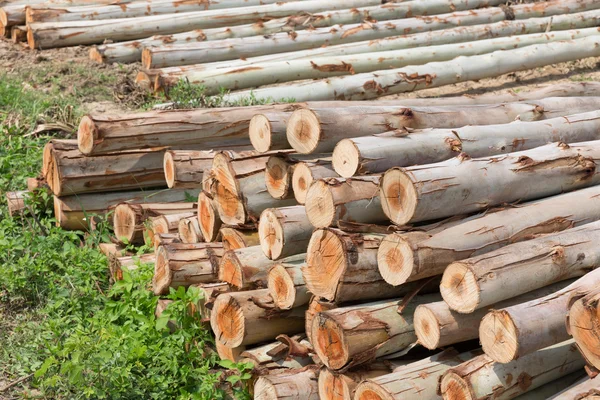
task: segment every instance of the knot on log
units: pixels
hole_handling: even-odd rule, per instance
[[[560,263],[564,262],[565,256],[565,250],[563,246],[556,246],[552,249],[551,256],[551,257],[554,263]]]
[[[504,12],[506,20],[511,20],[509,21],[515,20],[515,15],[514,11],[511,7],[504,4],[502,4],[498,7]]]

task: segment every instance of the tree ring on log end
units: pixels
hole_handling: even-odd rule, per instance
[[[320,371],[318,379],[318,387],[320,400],[337,400],[352,399],[352,393],[347,383],[344,379],[344,377],[334,373],[326,368]]]
[[[198,211],[197,215],[202,235],[207,242],[211,242],[216,240],[217,235],[218,231],[216,228],[217,222],[216,223],[217,217],[214,209],[212,206],[212,200],[205,192],[200,192],[198,199]]]
[[[414,253],[409,243],[399,234],[389,234],[381,242],[377,255],[378,268],[384,280],[389,284],[396,286],[407,282],[413,273],[414,267]]]
[[[279,398],[275,387],[269,380],[264,377],[260,377],[257,381],[254,388],[254,400],[278,400]]]
[[[333,168],[339,175],[346,178],[350,178],[359,172],[361,154],[359,150],[352,140],[344,139],[337,144],[333,152],[332,159]]]
[[[479,287],[476,276],[466,264],[459,262],[454,262],[447,267],[443,274],[440,286],[440,291],[444,300],[449,306],[453,310],[458,312],[467,314],[472,312],[477,309],[480,302]]]
[[[242,266],[235,252],[230,250],[226,252],[222,257],[219,267],[219,279],[230,284],[235,287],[242,288],[244,284]]]
[[[577,344],[580,351],[586,360],[596,368],[600,368],[600,332],[598,326],[598,322],[600,318],[600,311],[595,295],[592,301],[587,301],[587,297],[579,300],[574,303],[570,310],[568,320],[570,332]]]
[[[236,174],[231,165],[229,156],[225,153],[216,153],[213,159],[213,163],[211,169],[214,176],[218,183],[226,189],[233,194],[237,196],[241,194],[238,183],[236,177],[235,179]]]
[[[307,154],[313,153],[316,149],[320,141],[321,135],[321,128],[319,119],[313,111],[306,109],[300,109],[293,112],[288,121],[286,132],[287,139],[289,143],[294,149],[300,153]]]
[[[278,259],[281,255],[283,251],[283,246],[285,238],[283,228],[280,221],[277,216],[275,209],[266,209],[261,215],[258,228],[258,232],[262,249],[267,258],[274,260]]]
[[[482,320],[479,329],[480,342],[485,353],[493,360],[502,363],[507,363],[512,361],[518,357],[518,330],[509,313],[503,310],[491,310]]]
[[[170,151],[166,151],[164,157],[163,162],[163,166],[165,177],[166,183],[169,188],[173,188],[175,184],[175,164],[173,159],[173,155]]]
[[[251,119],[249,125],[249,137],[252,145],[258,152],[263,153],[269,151],[271,147],[272,143],[271,136],[272,128],[271,123],[265,115],[261,114],[255,114]]]
[[[394,397],[378,385],[374,383],[369,381],[365,381],[358,386],[355,391],[355,400],[394,400]]]
[[[471,391],[469,384],[461,377],[457,374],[452,371],[445,373],[441,381],[440,390],[444,398],[462,400],[474,400],[475,398]]]
[[[119,204],[114,211],[113,219],[114,233],[117,239],[122,241],[131,242],[133,241],[137,224],[135,212],[129,204]]]
[[[404,225],[410,222],[414,215],[417,205],[418,196],[412,181],[405,172],[397,168],[389,169],[383,176],[380,185],[382,193],[381,200],[383,210],[386,216],[395,223],[399,225]]]
[[[242,309],[238,301],[230,295],[224,294],[216,298],[211,314],[211,325],[217,341],[228,347],[236,347],[242,344],[245,333],[245,322]]]
[[[312,183],[307,193],[305,206],[308,219],[315,228],[323,228],[331,226],[335,223],[336,209],[334,202],[333,195],[327,183],[321,180],[317,180]]]
[[[165,248],[160,245],[156,251],[156,259],[154,267],[153,286],[153,292],[157,295],[168,293],[169,289],[172,279],[172,275],[171,271],[169,267],[169,262],[167,252]]]
[[[246,215],[245,208],[241,199],[235,194],[230,191],[219,182],[216,185],[216,203],[220,219],[226,224],[231,225],[236,225],[245,223],[246,219]]]
[[[152,228],[154,232],[154,235],[157,236],[160,234],[165,234],[169,233],[169,226],[168,222],[164,216],[159,216],[152,219]]]
[[[5,27],[6,27],[9,25],[8,18],[6,11],[0,8],[0,24]]]
[[[321,229],[314,232],[310,239],[307,251],[307,265],[303,270],[304,277],[309,290],[314,295],[331,301],[335,300],[337,290],[341,278],[347,267],[347,251],[343,241],[333,231],[326,229]]]
[[[296,293],[294,282],[285,268],[281,264],[277,264],[272,267],[268,275],[268,289],[276,307],[283,310],[287,310],[292,308],[295,301]]]
[[[294,166],[292,177],[292,186],[295,198],[299,204],[304,205],[306,200],[306,196],[309,188],[313,181],[314,180],[310,169],[305,163],[301,162]]]
[[[94,147],[94,143],[98,136],[97,129],[96,125],[91,117],[86,115],[81,120],[78,129],[77,137],[79,150],[83,154],[89,155],[92,151]]]
[[[284,199],[289,195],[290,183],[289,164],[280,157],[273,156],[268,159],[265,170],[265,184],[270,195],[276,199]]]
[[[92,47],[90,50],[89,55],[90,60],[91,60],[98,63],[102,63],[104,62],[104,58],[102,54],[96,47]]]
[[[349,354],[347,346],[347,342],[344,331],[330,318],[323,314],[319,314],[313,319],[312,330],[312,338],[314,341],[313,346],[320,359],[328,367],[335,370],[342,369],[349,361]]]
[[[441,335],[439,322],[435,314],[425,305],[418,305],[414,313],[413,320],[416,335],[420,344],[421,344],[428,349],[433,350],[438,349]]]

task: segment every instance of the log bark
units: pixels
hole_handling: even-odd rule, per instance
[[[364,100],[389,95],[436,87],[468,81],[499,76],[503,74],[541,67],[555,63],[572,61],[583,58],[600,56],[600,42],[595,36],[580,39],[528,46],[520,49],[496,51],[488,54],[457,58],[449,61],[435,62],[420,66],[412,66],[396,69],[338,77],[289,85],[252,90],[253,96],[259,99],[270,98],[274,99],[293,98],[297,101],[313,100]],[[239,91],[224,97],[228,101],[238,101],[249,96],[249,91]]]
[[[165,246],[171,244],[181,244],[179,237],[177,233],[160,233],[155,235],[153,239],[154,243],[153,244],[155,254],[160,246]],[[148,245],[153,245],[151,244],[145,243]]]
[[[262,376],[257,380],[254,390],[254,399],[259,400],[276,400],[291,399],[314,400],[319,400],[317,377],[316,369],[312,368],[306,368],[297,372],[293,372],[282,374]]]
[[[468,160],[463,157],[458,157],[444,162],[400,169],[396,168],[388,170],[381,179],[381,200],[383,211],[395,223],[399,225],[441,218],[478,211],[498,204],[536,199],[597,184],[600,180],[595,161],[600,155],[600,146],[595,142],[583,142],[570,146],[563,143],[555,143],[529,150],[498,156],[484,157]],[[489,184],[480,185],[481,181]]]
[[[302,272],[302,268],[307,264],[304,262],[288,263],[278,263],[272,266],[268,272],[267,283],[270,295],[276,307],[283,310],[288,310],[296,307],[308,305],[312,295],[306,286]]]
[[[230,286],[226,283],[219,282],[215,283],[210,283],[198,284],[190,285],[197,288],[200,292],[201,298],[197,304],[195,304],[195,310],[200,316],[204,320],[210,320],[210,316],[213,304],[216,299],[219,295],[230,291]]]
[[[317,180],[312,183],[307,193],[305,201],[306,213],[311,224],[316,228],[322,228],[334,225],[340,221],[347,221],[361,223],[375,223],[384,222],[388,220],[381,205],[379,184],[381,176],[363,176],[350,179],[340,178],[329,178]]]
[[[597,287],[600,281],[600,270],[594,270],[565,288],[552,294],[541,298],[502,309],[490,311],[482,320],[479,330],[479,336],[484,351],[492,359],[498,362],[507,363],[543,348],[560,342],[569,338],[565,324],[564,318],[569,309],[569,299],[574,295],[584,295]]]
[[[398,311],[398,306],[402,299],[387,300],[347,307],[338,308],[317,314],[313,321],[312,330],[313,346],[321,361],[329,368],[335,370],[346,370],[351,367],[368,363],[378,358],[402,352],[417,342],[413,324],[413,314],[415,309],[419,304],[428,303],[439,299],[439,295],[416,296],[407,303],[401,315]]]
[[[220,236],[220,231],[222,223],[218,213],[216,202],[210,194],[202,190],[198,197],[198,216],[200,229],[203,237],[207,242],[214,242],[218,240]]]
[[[569,302],[571,303],[567,319],[567,328],[568,332],[574,339],[579,350],[588,364],[597,370],[600,369],[600,353],[598,345],[600,342],[600,333],[598,321],[598,311],[599,307],[600,291],[597,289],[581,298],[574,298]]]
[[[541,121],[516,121],[509,124],[468,126],[452,129],[434,129],[405,132],[389,132],[381,134],[340,140],[333,153],[333,165],[336,172],[345,177],[383,172],[393,167],[403,167],[440,162],[464,153],[472,157],[482,157],[530,149],[554,141],[563,141],[569,143],[598,139],[598,129],[600,125],[600,114],[596,110],[599,105],[599,98],[549,98],[529,103],[537,111]],[[518,103],[507,103],[499,106],[475,106],[482,111]],[[517,104],[521,107],[527,107],[522,103]]]
[[[182,243],[191,244],[202,242],[204,242],[200,228],[197,213],[187,218],[182,218],[179,222],[178,228],[178,232],[180,239]]]
[[[169,293],[170,287],[175,289],[181,286],[188,287],[193,284],[202,283],[211,283],[217,281],[218,271],[218,263],[224,252],[221,243],[200,243],[196,244],[173,244],[160,246],[156,252],[155,272],[153,279],[153,290],[156,295],[165,294]]]
[[[312,233],[312,227],[307,217],[305,207],[301,206],[292,206],[290,207],[274,208],[265,210],[261,215],[258,228],[258,233],[261,247],[264,253],[269,259],[276,260],[286,257],[305,252]]]
[[[304,205],[306,200],[306,196],[309,188],[315,180],[320,179],[334,177],[339,175],[332,169],[331,158],[328,159],[298,162],[295,166],[292,176],[292,186],[295,198],[298,204]]]
[[[24,25],[18,25],[16,26],[12,26],[10,30],[10,37],[12,42],[16,44],[19,43],[28,41],[27,40],[27,27]]]
[[[26,208],[25,200],[29,191],[8,191],[5,195],[7,202],[9,215],[14,216],[19,215],[25,212]]]
[[[284,373],[291,369],[299,369],[313,363],[308,353],[302,354],[290,354],[290,349],[286,344],[279,341],[274,342],[244,351],[241,355],[243,357],[242,362],[250,362],[254,367],[254,374],[260,376]],[[309,342],[304,339],[305,335],[296,335],[288,339],[299,345],[311,347]]]
[[[259,235],[256,229],[237,229],[229,227],[222,227],[220,230],[221,241],[223,242],[223,245],[226,250],[233,250],[250,247],[256,246],[260,244]]]
[[[305,332],[310,343],[315,343],[314,339],[312,336],[312,326],[314,318],[321,312],[327,311],[333,309],[337,307],[337,305],[331,302],[324,301],[313,295],[308,304],[308,307],[305,314]]]
[[[481,255],[511,244],[531,239],[539,235],[554,233],[600,220],[600,187],[594,186],[587,188],[523,204],[516,207],[507,207],[483,213],[456,225],[434,233],[419,232],[393,233],[383,239],[379,248],[377,258],[380,273],[389,284],[396,285],[415,280],[442,274],[448,265],[456,261]],[[579,204],[574,209],[573,204]]]
[[[600,265],[600,251],[596,250],[595,240],[600,240],[600,220],[562,232],[506,246],[483,255],[454,262],[445,269],[439,289],[445,301],[454,311],[466,314],[481,308],[563,280],[580,277]]]
[[[549,400],[591,400],[597,398],[600,394],[600,378],[596,377],[592,379],[584,379],[583,382],[577,382],[572,386],[561,392],[549,398]]]
[[[511,399],[547,383],[581,369],[583,362],[572,341],[566,341],[535,352],[505,365],[494,362],[491,358],[486,355],[479,356],[447,371],[442,377],[440,385],[440,391],[444,399],[477,398],[493,397],[497,399]]]
[[[114,257],[109,259],[109,272],[112,280],[116,282],[123,279],[123,270],[125,269],[129,271],[135,270],[141,265],[147,264],[154,265],[156,256],[152,253],[148,254],[128,256]]]
[[[304,314],[305,308],[301,308],[283,311],[272,308],[267,288],[249,291],[226,293],[219,295],[215,301],[211,315],[211,325],[217,341],[226,346],[233,347],[255,344],[273,339],[280,334],[292,335],[301,332],[304,326]]]
[[[163,161],[164,175],[168,188],[196,188],[202,185],[203,181],[203,175],[205,171],[210,169],[214,155],[214,151],[200,151],[170,150],[165,152]]]

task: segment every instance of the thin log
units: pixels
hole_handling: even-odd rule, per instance
[[[224,360],[229,360],[236,363],[242,360],[241,354],[246,350],[246,346],[230,347],[226,346],[222,344],[218,341],[216,341],[215,347],[220,358]]]
[[[19,25],[15,26],[12,26],[10,30],[10,34],[11,40],[15,44],[28,41],[27,40],[27,27],[24,25]]]
[[[339,175],[333,170],[330,157],[329,159],[308,161],[299,162],[295,165],[292,176],[292,186],[295,198],[298,203],[304,205],[306,200],[306,195],[314,180],[333,177],[335,177]]]
[[[154,252],[156,253],[159,247],[171,244],[181,244],[179,237],[177,233],[158,233],[153,239],[153,244]],[[148,245],[153,245],[151,244],[145,243]]]
[[[550,400],[592,400],[600,396],[600,378],[596,376],[595,378],[591,379],[584,379],[583,382],[578,382],[572,386],[554,396],[547,398]]]
[[[220,230],[220,234],[225,250],[233,250],[256,246],[260,244],[259,235],[257,229],[239,229],[228,227],[222,227]]]
[[[26,209],[26,205],[25,201],[28,193],[28,191],[7,191],[5,195],[7,200],[9,215],[14,216],[24,213]]]
[[[259,400],[279,400],[288,399],[319,400],[317,377],[317,371],[313,368],[306,368],[297,372],[293,372],[282,374],[262,376],[257,381],[254,388],[254,399]]]
[[[324,301],[315,296],[310,299],[307,310],[305,314],[305,332],[307,336],[310,343],[315,343],[314,338],[312,338],[312,326],[314,318],[316,317],[318,313],[330,310],[336,308],[336,304],[330,302]]]
[[[584,363],[577,351],[572,340],[545,348],[504,365],[495,362],[487,355],[481,355],[452,368],[443,375],[440,385],[440,393],[444,399],[483,398],[488,396],[500,399],[512,399],[547,383],[581,369]]]
[[[202,185],[204,171],[209,170],[215,153],[212,151],[200,151],[170,150],[165,152],[163,161],[164,175],[168,188],[196,188]]]
[[[167,294],[170,288],[176,288],[181,286],[188,287],[193,284],[200,283],[211,283],[217,281],[219,261],[224,252],[221,243],[200,243],[196,244],[173,244],[160,246],[156,252],[155,270],[153,280],[153,290],[156,295]]]
[[[276,260],[305,252],[312,234],[312,227],[307,216],[305,207],[301,206],[290,206],[292,207],[270,208],[262,212],[259,223],[258,230],[260,245],[265,256],[272,260]]]
[[[584,295],[597,287],[600,282],[600,270],[594,270],[565,288],[550,295],[524,303],[501,309],[490,311],[482,320],[479,330],[479,336],[484,351],[492,359],[498,362],[507,363],[543,348],[560,342],[569,338],[565,324],[564,317],[569,309],[569,301],[572,295]]]
[[[283,310],[288,310],[296,307],[308,305],[312,295],[306,286],[302,272],[302,268],[307,264],[304,262],[288,263],[278,263],[272,266],[268,272],[267,283],[270,295],[276,307]]]
[[[574,339],[579,350],[589,365],[596,369],[600,369],[600,353],[598,345],[600,342],[600,333],[598,321],[598,314],[600,294],[600,290],[596,289],[582,298],[574,298],[570,300],[571,305],[569,311],[567,319],[567,328],[568,332]]]
[[[201,191],[198,197],[198,216],[200,229],[203,237],[207,242],[214,242],[218,240],[220,236],[219,234],[221,227],[221,220],[218,213],[216,202],[210,194],[204,191]]]
[[[178,227],[178,232],[180,239],[183,243],[190,244],[202,242],[204,241],[202,235],[199,224],[198,218],[196,214],[195,214],[187,218],[180,219]]]
[[[399,225],[475,212],[496,205],[545,197],[597,184],[600,180],[595,161],[600,155],[600,145],[596,142],[583,142],[570,146],[563,143],[555,143],[525,151],[468,160],[463,157],[458,157],[444,162],[400,169],[396,168],[388,170],[381,179],[381,201],[384,212],[393,222]],[[479,184],[487,181],[487,185]]]
[[[219,295],[214,303],[211,315],[211,325],[217,341],[227,346],[232,347],[255,344],[269,340],[273,340],[277,335],[284,334],[291,335],[301,332],[304,326],[304,308],[283,311],[272,308],[268,288],[250,291],[226,293]]]
[[[230,286],[226,283],[218,282],[216,283],[211,283],[195,284],[190,286],[196,287],[199,290],[201,297],[197,304],[194,305],[196,311],[200,316],[204,320],[209,320],[213,304],[216,299],[219,295],[230,291]]]
[[[123,279],[123,270],[125,269],[129,271],[136,270],[141,265],[154,265],[156,256],[152,253],[148,254],[116,257],[109,259],[109,272],[112,280],[116,282]]]
[[[191,211],[187,210],[182,213],[165,214],[150,218],[146,224],[146,229],[144,233],[144,240],[147,245],[158,247],[157,238],[161,235],[171,235],[177,238],[178,243],[180,240],[178,232],[179,220],[190,217],[194,215],[195,210]]]
[[[249,128],[249,135],[250,141],[255,150],[261,153],[274,150],[281,150],[290,148],[286,135],[286,130],[287,122],[292,113],[289,112],[268,112],[254,115],[250,121]]]

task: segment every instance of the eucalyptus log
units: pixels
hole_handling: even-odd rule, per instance
[[[239,229],[228,227],[221,227],[220,232],[221,240],[226,250],[233,250],[250,247],[256,246],[260,244],[259,235],[256,229]]]
[[[157,237],[162,234],[168,234],[173,235],[180,241],[178,230],[180,220],[194,215],[194,211],[186,211],[182,213],[165,214],[150,218],[149,223],[149,227],[146,231],[148,237],[147,241],[151,244],[157,245]]]
[[[260,376],[284,373],[291,369],[297,369],[302,368],[312,363],[312,360],[308,353],[297,354],[285,343],[278,341],[246,350],[240,355],[243,357],[242,362],[250,362],[254,367],[254,374]],[[296,345],[311,348],[310,343],[304,339],[305,335],[296,335],[288,339]]]
[[[592,141],[568,145],[564,143],[553,143],[533,149],[504,155],[467,159],[459,157],[438,163],[400,169],[396,168],[388,170],[380,180],[382,210],[395,223],[399,225],[475,212],[496,205],[545,197],[560,193],[598,184],[600,180],[600,175],[596,169],[596,161],[600,156],[600,143]]]
[[[305,308],[300,308],[282,311],[274,309],[267,288],[249,291],[226,293],[219,295],[214,303],[211,315],[211,325],[217,341],[229,347],[235,347],[255,344],[273,339],[280,334],[295,334],[301,332],[304,326],[304,314]]]
[[[21,214],[26,210],[26,205],[25,201],[28,193],[28,191],[7,191],[5,195],[7,202],[9,215],[13,216]]]
[[[269,98],[275,99],[293,98],[297,101],[313,100],[363,100],[401,93],[410,92],[422,89],[499,76],[508,73],[537,68],[556,63],[573,61],[583,58],[600,56],[600,39],[592,36],[580,39],[540,44],[512,50],[501,50],[486,54],[458,58],[448,61],[434,62],[419,66],[410,66],[402,68],[330,78],[326,79],[252,90],[253,97],[260,99]],[[250,97],[250,91],[239,91],[224,97],[228,101],[237,101]]]
[[[12,26],[10,30],[10,34],[11,40],[12,42],[18,44],[16,43],[26,42],[27,40],[27,27],[24,25],[19,25],[15,26]]]
[[[129,271],[135,270],[141,265],[147,264],[154,265],[156,256],[152,253],[147,254],[127,256],[115,257],[109,258],[109,271],[112,281],[118,281],[123,279],[123,270],[125,269]]]
[[[314,349],[321,360],[328,368],[335,370],[345,370],[353,366],[369,363],[377,358],[401,353],[414,345],[417,341],[413,325],[413,312],[418,305],[438,300],[440,295],[424,295],[412,298],[404,307],[401,313],[397,309],[403,299],[386,300],[354,306],[337,308],[317,314],[313,320],[311,336],[313,340]]]
[[[148,246],[152,245],[155,253],[157,252],[159,247],[172,244],[181,244],[179,237],[177,233],[158,233],[153,238],[153,243],[147,244]]]
[[[598,370],[600,369],[600,346],[599,348],[600,339],[599,308],[600,290],[596,289],[581,298],[575,297],[570,300],[570,305],[567,320],[567,328],[568,332],[574,339],[579,350],[589,365]]]
[[[565,316],[568,312],[570,298],[575,295],[584,295],[595,289],[600,282],[600,269],[590,272],[565,288],[552,294],[538,299],[501,309],[490,311],[482,320],[479,330],[479,336],[484,351],[492,359],[498,362],[507,363],[543,348],[565,340],[569,338],[565,324]]]
[[[204,172],[210,169],[214,155],[214,151],[197,151],[175,150],[170,150],[165,152],[163,161],[164,177],[169,188],[197,188],[202,185]]]
[[[393,132],[342,140],[337,144],[332,157],[334,170],[341,175],[347,177],[372,173],[384,172],[390,168],[440,162],[464,153],[472,157],[480,157],[530,149],[551,142],[560,140],[569,143],[599,139],[598,130],[600,126],[600,114],[597,110],[600,105],[600,97],[550,98],[528,102],[542,120],[538,121],[528,121],[524,118],[509,124],[466,126],[453,129],[433,129]],[[470,106],[482,111],[496,108],[509,107],[517,104],[521,107],[528,107],[523,103],[506,103],[501,105],[481,106]]]
[[[200,316],[203,320],[210,319],[210,315],[213,304],[216,299],[220,294],[225,293],[230,291],[230,287],[227,283],[219,282],[214,283],[206,283],[190,285],[197,288],[201,296],[201,297],[198,303],[194,304],[195,310]]]
[[[178,232],[180,239],[183,243],[190,244],[204,242],[200,228],[197,213],[187,218],[180,219],[178,227]]]
[[[554,380],[524,394],[517,397],[518,400],[556,399],[558,394],[559,393],[586,379],[585,374],[586,376],[585,370],[581,369],[555,380]]]
[[[511,399],[564,376],[581,369],[584,363],[580,355],[576,350],[573,341],[565,341],[535,352],[504,365],[495,362],[487,355],[481,355],[450,369],[443,375],[440,385],[440,392],[444,399],[484,398],[491,397],[498,399]]]
[[[241,354],[246,350],[246,346],[230,347],[226,346],[222,344],[218,341],[216,341],[215,346],[220,359],[229,360],[236,363],[241,361],[242,357]]]
[[[295,198],[298,204],[305,204],[307,193],[314,180],[325,178],[335,177],[339,175],[333,170],[330,158],[321,160],[305,161],[300,162],[295,165],[292,176],[292,187]]]
[[[202,283],[211,283],[217,281],[218,269],[218,263],[224,252],[221,243],[200,243],[196,244],[172,244],[160,246],[156,252],[155,270],[153,280],[153,290],[156,295],[165,294],[169,293],[170,287],[175,289],[181,286],[188,287],[193,284]]]
[[[309,304],[312,295],[311,294],[305,284],[304,278],[302,272],[302,268],[307,264],[304,262],[291,263],[289,262],[283,263],[274,264],[269,270],[267,280],[267,284],[270,295],[276,307],[283,310],[286,310]]]
[[[201,191],[198,197],[198,216],[200,229],[203,237],[207,242],[215,242],[220,237],[219,234],[222,222],[218,214],[216,202],[210,194],[204,191]]]
[[[597,399],[600,395],[600,378],[597,376],[591,379],[588,378],[576,383],[565,390],[549,398],[549,400],[590,400]]]
[[[274,155],[269,157],[265,165],[265,184],[267,191],[273,198],[279,200],[294,198],[291,182],[291,178],[293,170],[293,165],[283,156]]]
[[[305,207],[301,206],[286,207],[266,209],[261,215],[258,228],[258,233],[261,247],[264,253],[269,259],[276,260],[286,257],[305,252],[309,242],[312,232],[312,227],[307,217]]]
[[[286,126],[291,112],[268,112],[254,115],[250,121],[249,128],[249,135],[250,141],[255,150],[261,153],[273,150],[278,150],[289,149],[290,147],[286,137]]]
[[[291,399],[314,400],[319,400],[317,377],[317,371],[313,368],[305,368],[296,372],[292,372],[272,375],[261,376],[257,381],[254,388],[254,400],[276,400]]]
[[[315,343],[315,339],[312,336],[312,326],[314,318],[321,312],[327,311],[333,309],[338,306],[334,303],[325,301],[315,296],[313,296],[308,303],[308,307],[305,314],[305,332],[307,336],[310,343]]]

